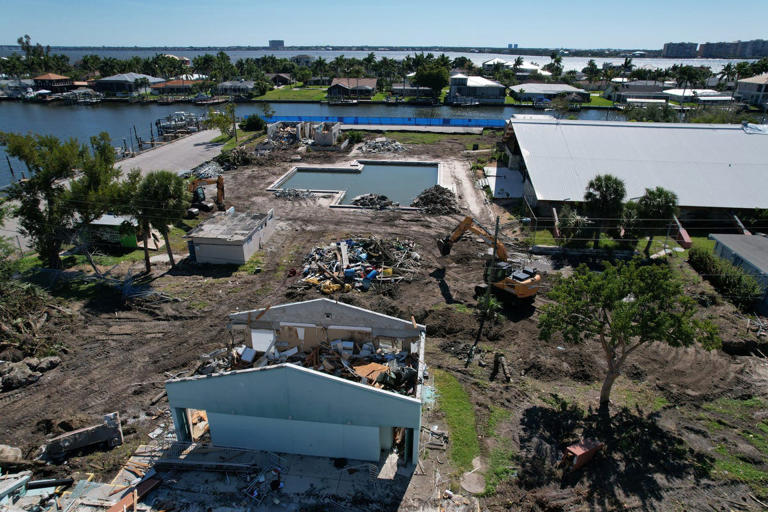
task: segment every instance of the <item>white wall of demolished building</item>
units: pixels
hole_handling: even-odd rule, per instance
[[[409,463],[417,463],[421,410],[425,326],[327,299],[317,299],[230,315],[230,328],[241,333],[241,340],[252,346],[261,357],[255,368],[214,375],[169,381],[166,386],[179,440],[189,440],[188,410],[203,410],[207,413],[212,443],[217,446],[362,460],[378,461],[383,452],[390,451],[398,431],[403,433],[404,458]],[[418,358],[417,383],[411,396],[375,387],[370,383],[357,382],[311,368],[288,363],[279,354],[308,352],[322,344],[326,346],[335,340],[355,341],[355,346],[394,347]],[[265,358],[266,350],[279,357]],[[357,353],[349,358],[355,360]]]

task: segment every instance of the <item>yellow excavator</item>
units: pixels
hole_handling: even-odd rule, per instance
[[[485,283],[474,287],[477,295],[484,293],[489,283],[492,287],[492,291],[504,291],[506,296],[519,300],[530,301],[532,302],[537,294],[541,280],[541,275],[534,269],[526,267],[514,267],[508,260],[508,253],[503,244],[499,241],[485,228],[473,218],[468,216],[463,219],[449,235],[442,239],[438,239],[438,247],[442,256],[446,256],[450,254],[453,245],[468,231],[477,235],[487,244],[493,247],[495,244],[496,256],[492,269],[488,269],[491,259],[486,264]]]
[[[188,190],[193,193],[192,202],[193,204],[202,203],[205,201],[205,194],[202,185],[215,183],[217,187],[216,207],[222,211],[225,209],[224,200],[224,183],[223,176],[220,175],[216,178],[203,178],[193,179],[188,186]]]

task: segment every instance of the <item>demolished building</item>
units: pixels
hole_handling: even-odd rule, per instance
[[[166,381],[166,388],[178,441],[193,442],[191,414],[205,410],[212,444],[221,447],[327,457],[340,457],[364,461],[378,461],[382,456],[396,451],[404,464],[417,464],[421,418],[421,393],[425,367],[424,360],[425,326],[325,298],[230,314],[230,327],[236,340],[244,341],[240,356],[252,367],[245,369]]]

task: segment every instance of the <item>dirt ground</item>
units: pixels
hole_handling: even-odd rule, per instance
[[[230,312],[320,296],[317,291],[296,291],[290,269],[300,269],[303,256],[316,245],[351,236],[399,237],[414,240],[424,260],[418,277],[384,294],[352,292],[338,299],[402,318],[414,317],[428,326],[426,365],[449,372],[462,383],[474,407],[481,458],[500,475],[493,491],[480,498],[484,510],[759,510],[768,476],[768,452],[745,433],[760,433],[755,424],[767,424],[768,362],[747,352],[740,355],[655,344],[640,350],[614,388],[611,425],[601,422],[595,411],[605,364],[595,343],[576,347],[538,340],[537,313],[547,299],[540,295],[532,307],[506,307],[500,321],[485,331],[475,363],[465,370],[463,361],[476,332],[474,285],[481,280],[486,246],[469,237],[455,246],[451,256],[440,257],[435,241],[462,217],[431,217],[409,212],[330,209],[311,200],[291,201],[276,199],[264,189],[294,164],[287,153],[225,174],[226,202],[240,211],[274,209],[279,224],[262,257],[261,273],[251,274],[233,268],[182,264],[174,270],[163,264],[154,265],[153,287],[182,301],[137,308],[120,306],[119,297],[102,294],[71,301],[49,322],[44,335],[60,343],[62,363],[28,388],[0,394],[0,442],[21,447],[30,459],[46,437],[96,422],[102,414],[118,410],[125,423],[126,447],[110,454],[94,453],[72,458],[66,467],[47,467],[42,473],[94,472],[107,481],[133,446],[145,441],[167,402],[150,403],[168,378],[190,370],[199,362],[199,355],[228,344],[227,317]],[[473,157],[465,155],[462,140],[448,137],[436,144],[414,145],[395,158],[447,161],[464,210],[489,224],[496,213],[510,218],[502,208],[490,204],[470,180]],[[459,491],[458,476],[445,452],[430,451],[424,457],[400,508],[417,510],[448,488]],[[597,437],[606,443],[606,449],[581,471],[561,476],[544,463],[581,436]],[[702,311],[719,324],[732,353],[758,339],[732,307],[722,303]],[[503,352],[512,369],[512,381],[490,380],[494,353]],[[521,247],[511,247],[514,256],[549,273],[552,264],[544,259],[529,260]],[[423,424],[445,426],[438,406],[427,410]],[[687,290],[693,297],[713,292],[692,276]],[[314,153],[303,156],[304,162],[331,162],[336,155]],[[123,263],[116,272],[141,272],[142,263]],[[509,239],[518,235],[509,223],[503,234]],[[390,155],[365,155],[369,158],[394,158]]]

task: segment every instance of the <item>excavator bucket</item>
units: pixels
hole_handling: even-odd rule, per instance
[[[448,256],[451,252],[452,247],[453,243],[447,238],[442,239],[438,239],[437,242],[438,248],[442,256]]]

